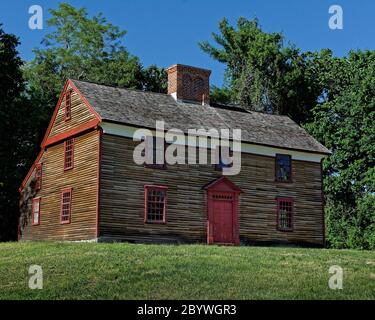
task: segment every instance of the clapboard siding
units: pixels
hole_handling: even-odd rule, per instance
[[[215,169],[210,165],[181,165],[167,166],[166,170],[151,169],[136,165],[133,160],[133,149],[136,144],[131,139],[104,134],[102,148],[100,207],[100,235],[103,239],[145,241],[175,241],[206,242],[207,238],[206,228],[207,223],[206,195],[202,187],[221,175]],[[240,236],[242,241],[301,242],[316,244],[323,244],[323,221],[321,201],[321,172],[319,163],[293,161],[293,183],[284,184],[275,182],[275,158],[243,153],[241,174],[228,178],[244,191],[240,197],[240,210],[239,214]],[[144,186],[147,184],[168,186],[167,224],[144,224]],[[294,197],[294,232],[277,231],[276,214],[276,197]]]
[[[24,217],[21,217],[21,240],[87,240],[96,238],[96,222],[97,192],[99,156],[99,142],[100,136],[98,131],[93,131],[75,138],[74,153],[74,168],[64,172],[64,141],[49,148],[45,151],[41,160],[43,164],[42,187],[35,195],[35,197],[41,197],[40,221],[40,225],[32,226],[31,219],[31,198],[28,202],[28,209]],[[67,187],[72,187],[72,199],[71,224],[60,224],[61,190]],[[32,174],[30,180],[34,179]],[[25,190],[29,189],[28,185]]]
[[[96,117],[85,104],[78,93],[73,90],[71,96],[71,119],[65,121],[65,98],[62,99],[60,106],[57,113],[49,135],[50,138],[62,133],[66,132],[88,122],[95,119]],[[72,89],[69,85],[66,90]]]

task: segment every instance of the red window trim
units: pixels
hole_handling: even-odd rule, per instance
[[[42,174],[43,170],[42,167],[42,163],[40,163],[36,164],[35,178],[36,180],[35,186],[36,190],[40,190],[42,186]]]
[[[293,173],[292,160],[292,156],[288,154],[275,154],[275,182],[280,183],[293,183]],[[288,156],[290,161],[290,179],[286,181],[284,181],[278,180],[277,171],[277,157],[280,156]]]
[[[40,224],[40,215],[41,209],[40,211],[41,202],[41,198],[39,197],[35,198],[33,198],[32,201],[32,225],[35,226],[36,226]],[[35,224],[34,221],[34,206],[37,201],[39,205],[38,218],[38,220]]]
[[[276,223],[277,229],[278,231],[287,232],[293,232],[294,230],[294,198],[282,197],[277,197],[276,200],[277,204],[276,215]],[[282,202],[286,202],[290,203],[291,209],[291,227],[289,228],[280,228],[279,221],[279,217],[280,203]]]
[[[72,187],[68,187],[61,190],[61,197],[60,214],[60,224],[67,224],[71,223],[71,218],[72,200],[72,192],[73,188]],[[70,193],[69,204],[69,219],[67,220],[62,220],[63,214],[63,198],[65,193],[69,193],[68,192]]]
[[[64,171],[66,171],[74,168],[74,156],[75,142],[75,138],[72,138],[65,141],[64,142]],[[68,141],[72,141],[72,148],[71,165],[69,166],[67,166],[67,159],[66,155],[67,149],[66,151],[67,143]]]
[[[71,119],[71,102],[72,88],[65,93],[65,121],[67,121]]]
[[[166,224],[167,222],[167,217],[166,219],[167,213],[167,198],[168,200],[167,193],[168,187],[159,185],[145,185],[144,188],[144,223],[151,224]],[[151,190],[164,190],[165,192],[164,205],[163,220],[153,221],[149,221],[148,218],[148,192]]]

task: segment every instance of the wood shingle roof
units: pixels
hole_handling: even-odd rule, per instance
[[[76,80],[72,80],[78,89],[100,116],[102,120],[147,128],[154,129],[156,120],[164,120],[166,130],[176,128],[185,132],[189,129],[206,129],[214,128],[218,130],[223,129],[242,129],[242,141],[261,145],[326,154],[330,154],[330,151],[317,141],[287,116],[273,115],[230,108],[226,107],[216,107],[177,101],[170,95],[108,86]]]

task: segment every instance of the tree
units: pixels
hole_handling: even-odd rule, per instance
[[[67,3],[60,3],[58,8],[50,11],[52,17],[46,22],[52,31],[42,41],[44,47],[34,50],[35,57],[24,69],[24,74],[27,81],[29,95],[33,105],[39,114],[37,132],[38,140],[41,140],[53,112],[66,79],[70,78],[89,81],[107,85],[163,92],[166,87],[166,76],[164,77],[163,70],[153,66],[144,70],[138,58],[130,54],[122,44],[126,33],[110,23],[100,14],[90,17],[84,8],[77,9]]]
[[[355,52],[350,52],[348,57],[338,58],[333,57],[331,52],[325,51],[315,56],[315,66],[319,70],[319,80],[324,88],[324,92],[319,103],[313,110],[313,121],[305,125],[306,129],[325,145],[332,150],[333,154],[324,163],[324,185],[327,201],[326,211],[327,219],[328,240],[334,247],[368,248],[375,249],[375,128],[375,51]]]
[[[375,249],[375,125],[375,51],[352,52],[346,57],[334,57],[331,51],[327,49],[317,52],[303,52],[290,45],[284,46],[282,33],[264,33],[256,21],[239,18],[236,28],[229,25],[225,18],[220,23],[220,34],[213,34],[214,41],[218,44],[218,48],[206,42],[200,43],[201,48],[215,59],[226,64],[225,86],[221,88],[212,87],[211,92],[212,100],[225,103],[232,102],[245,105],[247,109],[288,115],[298,123],[302,125],[317,139],[334,153],[323,162],[324,176],[324,187],[326,198],[326,213],[327,240],[331,246],[341,248],[362,248]]]
[[[309,54],[301,54],[299,50],[292,46],[284,46],[282,33],[267,33],[262,31],[257,20],[248,20],[242,17],[237,20],[237,28],[230,26],[227,20],[223,19],[219,24],[220,34],[213,33],[213,37],[219,48],[212,45],[205,41],[199,44],[202,50],[218,61],[226,64],[226,83],[228,84],[223,93],[219,93],[219,88],[215,88],[212,94],[214,98],[224,98],[224,103],[230,99],[232,103],[240,104],[251,110],[289,115],[300,124],[307,119],[311,108],[315,105],[316,99],[319,94],[319,88],[315,86],[314,77],[309,77],[308,68]]]
[[[84,8],[76,9],[67,3],[61,3],[56,10],[50,10],[52,17],[47,21],[47,25],[53,30],[42,41],[44,49],[34,49],[35,57],[25,68],[25,76],[28,82],[28,88],[32,98],[37,104],[44,116],[42,128],[44,129],[50,117],[64,83],[67,78],[91,81],[103,84],[142,89],[142,77],[141,66],[137,58],[129,54],[121,44],[123,38],[126,33],[110,23],[100,14],[90,17]]]
[[[31,165],[30,150],[35,143],[35,131],[34,122],[35,114],[29,102],[24,94],[24,82],[21,69],[22,63],[17,51],[17,47],[19,43],[18,39],[13,35],[5,33],[0,24],[0,117],[2,124],[2,131],[0,139],[0,157],[1,161],[0,172],[0,241],[16,239],[17,233],[18,209],[18,188],[25,174],[25,170]]]
[[[151,65],[151,66],[142,70],[143,77],[143,82],[142,89],[146,91],[150,91],[160,93],[167,93],[167,88],[168,84],[167,79],[167,74],[166,70],[162,68],[158,68],[157,66],[153,65]]]

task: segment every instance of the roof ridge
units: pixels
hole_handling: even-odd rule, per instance
[[[313,137],[303,128],[287,116],[266,114],[260,112],[244,110],[222,106],[209,105],[205,106],[199,105],[195,108],[191,108],[189,103],[176,101],[172,96],[166,94],[95,83],[87,80],[71,80],[88,100],[101,116],[103,120],[116,122],[145,127],[154,126],[154,119],[163,119],[169,126],[185,128],[190,126],[205,127],[223,126],[223,128],[232,128],[237,127],[243,130],[243,140],[248,142],[277,147],[328,154],[329,150]],[[100,91],[107,92],[106,96],[101,95]]]
[[[224,109],[229,110],[233,112],[241,112],[251,114],[251,113],[255,113],[267,116],[271,116],[284,117],[291,119],[294,122],[290,117],[286,115],[276,114],[265,113],[260,111],[252,110],[247,110],[244,105],[230,104],[223,104],[217,103],[213,102],[215,103],[209,104],[210,107],[220,109]],[[106,87],[113,88],[142,93],[158,95],[170,97],[172,96],[168,95],[170,94],[151,91],[145,91],[147,90],[129,88],[113,85],[103,84],[87,80],[80,80],[78,79],[70,78],[70,80],[75,81],[92,84]],[[182,102],[185,103],[187,102]]]
[[[96,85],[101,86],[112,88],[121,89],[128,91],[132,91],[142,93],[147,93],[158,95],[167,96],[171,96],[166,93],[162,93],[158,92],[150,91],[139,89],[129,88],[113,85],[103,84],[91,81],[85,80],[80,80],[72,78],[69,79],[73,81],[73,82],[77,81],[80,82],[92,84]]]

